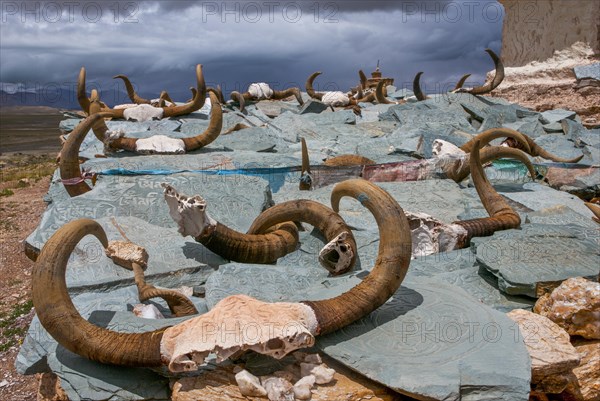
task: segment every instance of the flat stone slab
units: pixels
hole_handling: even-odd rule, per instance
[[[571,277],[598,277],[598,262],[600,254],[598,243],[599,231],[573,225],[562,226],[539,224],[525,224],[518,230],[507,230],[496,232],[492,237],[472,238],[471,245],[476,249],[477,259],[480,264],[497,277],[500,290],[509,295],[523,295],[535,298],[539,297],[565,280]]]
[[[70,221],[80,218],[98,219],[104,217],[115,217],[118,221],[120,217],[127,216],[136,217],[158,227],[175,228],[176,224],[170,216],[160,184],[166,182],[187,195],[200,195],[208,201],[208,212],[213,218],[230,227],[245,232],[263,209],[264,205],[270,203],[270,192],[268,182],[256,176],[228,175],[224,176],[187,173],[165,175],[127,176],[101,176],[92,190],[82,195],[72,198],[68,196],[61,183],[53,183],[49,193],[52,201],[43,215],[40,225],[26,240],[29,245],[40,249],[48,238],[61,226]]]
[[[426,213],[444,222],[449,223],[457,220],[459,215],[473,202],[472,198],[463,192],[458,184],[451,180],[424,180],[409,182],[392,182],[378,183],[376,184],[388,192],[400,205],[405,211]],[[340,212],[348,224],[357,229],[362,230],[368,229],[377,230],[376,223],[370,212],[357,201],[350,198],[343,198],[340,204]],[[330,208],[330,196],[334,185],[330,185],[310,191],[300,191],[296,184],[289,184],[272,196],[276,203],[297,199],[310,199],[319,201]]]
[[[390,301],[366,317],[337,332],[318,338],[317,346],[330,356],[364,375],[401,393],[422,400],[479,400],[484,399],[507,400],[527,400],[529,395],[530,363],[526,348],[522,341],[514,336],[518,329],[505,315],[482,304],[457,287],[437,279],[413,278],[406,280]]]
[[[556,190],[544,185],[534,182],[528,182],[530,183],[505,185],[495,188],[500,194],[511,200],[519,203],[535,211],[538,210],[561,205],[567,206],[576,212],[584,216],[592,217],[593,213],[585,206],[583,201],[577,197],[568,193]]]
[[[126,287],[116,288],[98,292],[92,291],[72,296],[73,303],[83,318],[94,322],[103,327],[130,333],[151,330],[180,322],[186,318],[158,319],[142,319],[135,316],[132,311],[134,305],[139,303],[138,293],[136,285],[131,285]],[[30,374],[48,371],[48,366],[45,360],[46,356],[56,351],[58,344],[42,326],[36,315],[32,321],[15,363],[18,372],[25,374]],[[170,279],[171,288],[177,288],[181,283],[193,280],[193,274],[184,273]],[[153,299],[150,301],[166,314],[170,313],[165,302],[159,299]],[[204,301],[200,298],[192,297],[199,312],[203,313],[207,311]],[[149,279],[149,283],[159,285],[168,286],[168,282],[159,283]],[[111,370],[105,365],[98,364],[102,370]],[[89,267],[93,269],[93,262]]]
[[[184,238],[178,233],[176,228],[164,228],[150,224],[138,218],[125,216],[118,218],[118,224],[126,234],[128,239],[134,243],[145,248],[149,255],[148,266],[145,272],[145,276],[148,282],[154,283],[160,278],[169,285],[173,285],[179,280],[173,275],[180,275],[184,273],[193,275],[193,280],[180,285],[192,286],[204,283],[208,277],[220,265],[229,262],[210,251],[190,237]],[[87,236],[82,239],[73,252],[74,256],[70,259],[66,273],[67,284],[72,293],[134,284],[133,272],[114,264],[112,260],[104,255],[104,250],[99,241],[93,236]],[[112,218],[105,217],[97,220],[104,229],[109,240],[125,240],[112,223]]]
[[[574,67],[574,70],[577,80],[588,78],[600,80],[600,63],[594,63],[588,65],[578,66]]]
[[[526,349],[522,341],[515,337],[516,326],[503,314],[486,306],[459,287],[447,283],[445,275],[435,278],[416,277],[409,274],[403,285],[390,301],[367,317],[339,331],[318,339],[318,347],[330,356],[364,375],[397,391],[419,399],[469,399],[464,389],[477,389],[474,400],[486,395],[491,398],[511,400],[520,399],[527,400],[529,388],[530,367]],[[326,299],[346,291],[359,283],[365,272],[352,273],[341,277],[325,277],[317,270],[305,269],[294,266],[279,266],[228,264],[212,275],[206,283],[207,301],[209,308],[228,295],[242,293],[267,301],[293,301]],[[489,363],[489,359],[502,361],[503,365]]]
[[[576,212],[567,206],[561,205],[538,210],[527,214],[527,223],[562,225],[573,224],[588,228],[593,230],[599,228],[598,224],[591,219]]]
[[[540,117],[540,121],[544,124],[548,124],[556,122],[559,122],[564,119],[575,119],[576,113],[572,111],[563,109],[556,109],[552,110],[549,110],[541,113]]]

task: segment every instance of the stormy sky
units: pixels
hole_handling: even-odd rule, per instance
[[[0,82],[4,91],[40,91],[56,88],[73,89],[80,66],[86,66],[89,88],[101,88],[102,97],[109,105],[121,101],[115,93],[124,90],[122,82],[111,79],[114,74],[127,74],[143,96],[154,97],[165,88],[177,100],[184,101],[190,97],[188,87],[194,83],[194,65],[203,63],[206,82],[211,85],[220,84],[224,91],[245,90],[250,82],[267,82],[277,89],[293,86],[304,87],[305,80],[313,71],[323,71],[314,86],[319,90],[346,90],[358,83],[358,70],[363,69],[368,76],[379,60],[384,76],[394,77],[396,86],[409,87],[417,71],[424,71],[422,82],[426,92],[437,92],[454,83],[465,73],[473,73],[469,82],[480,83],[493,65],[484,48],[500,51],[503,7],[494,0],[464,1],[303,1],[105,1],[2,1],[0,35]]]

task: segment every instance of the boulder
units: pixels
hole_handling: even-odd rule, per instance
[[[518,324],[518,331],[514,332],[523,338],[531,359],[532,376],[531,381],[533,390],[545,393],[561,393],[566,387],[569,381],[572,369],[579,365],[580,357],[575,348],[571,345],[569,335],[559,326],[543,316],[523,310],[515,309],[506,315]]]
[[[540,116],[540,121],[544,124],[550,124],[555,122],[559,122],[564,119],[569,119],[574,120],[577,114],[573,111],[561,109],[553,109],[555,110],[550,110],[542,112]]]
[[[597,280],[593,281],[587,280],[581,277],[567,279],[550,294],[546,294],[538,300],[534,308],[534,311],[548,318],[563,328],[572,336],[580,336],[589,339],[600,339],[600,285]],[[595,265],[596,271],[599,266]]]
[[[317,114],[322,112],[328,109],[328,106],[321,102],[315,99],[309,99],[311,100],[307,100],[301,108],[299,112],[299,114]]]
[[[518,229],[499,231],[489,237],[480,237],[471,239],[471,246],[476,249],[477,261],[485,268],[497,277],[500,290],[509,295],[522,295],[537,298],[571,277],[598,277],[597,259],[600,254],[597,241],[598,231],[572,225],[561,226],[538,224],[527,224]]]
[[[596,340],[576,340],[572,342],[581,359],[579,366],[573,369],[575,379],[570,382],[563,394],[563,399],[569,400],[595,401],[600,400],[600,369],[597,368],[600,366],[600,341]]]

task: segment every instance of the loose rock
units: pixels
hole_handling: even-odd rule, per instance
[[[546,393],[561,393],[567,385],[570,371],[579,365],[580,358],[578,353],[569,341],[569,335],[560,327],[545,317],[523,310],[516,309],[506,314],[518,324],[519,331],[525,343],[532,362],[532,385],[535,390]]]
[[[579,277],[569,279],[565,281],[550,294],[545,295],[539,299],[534,308],[535,312],[547,317],[562,327],[571,335],[578,335],[588,339],[600,339],[600,283],[588,280]]]
[[[267,392],[264,387],[260,384],[260,380],[249,372],[245,370],[243,370],[235,375],[235,379],[240,389],[241,394],[245,396],[266,396]]]

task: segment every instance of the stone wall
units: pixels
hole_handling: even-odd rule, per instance
[[[578,41],[587,42],[594,50],[595,54],[600,54],[600,2],[593,0],[498,0],[504,7],[506,12],[504,17],[501,55],[505,66],[521,66],[535,60],[542,61],[552,56],[555,50],[563,50]]]

